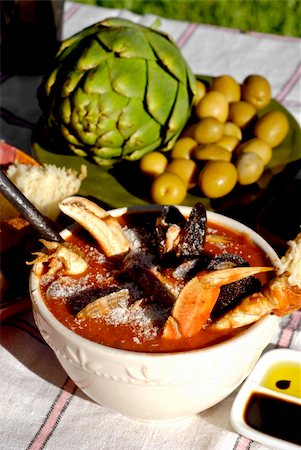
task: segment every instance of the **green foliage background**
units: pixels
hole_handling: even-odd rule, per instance
[[[164,17],[195,22],[239,29],[245,31],[253,31],[299,37],[301,37],[301,0],[75,0],[77,2],[109,8],[126,9],[139,14],[145,14],[150,13]]]

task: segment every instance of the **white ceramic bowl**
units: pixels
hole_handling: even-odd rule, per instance
[[[180,418],[196,414],[218,403],[235,390],[250,373],[263,351],[278,328],[278,319],[274,316],[267,316],[237,336],[219,344],[204,349],[181,352],[161,354],[141,353],[111,348],[90,341],[74,333],[58,321],[47,308],[40,293],[39,286],[38,265],[33,268],[30,278],[30,290],[35,321],[43,337],[55,353],[59,361],[69,376],[85,394],[101,405],[115,410],[129,417],[144,420],[159,420]],[[248,234],[255,243],[265,251],[275,266],[279,267],[279,260],[276,254],[266,241],[253,231],[240,223],[219,214],[207,212],[208,220]],[[123,214],[127,209],[121,208],[109,212],[115,216]],[[189,214],[190,208],[182,206],[181,211],[185,214]],[[161,209],[156,207],[146,207],[147,211],[151,211]],[[138,211],[145,211],[145,208],[137,207]],[[69,231],[64,229],[65,237]]]

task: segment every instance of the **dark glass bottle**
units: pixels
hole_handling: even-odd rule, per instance
[[[57,50],[59,42],[61,40],[64,0],[3,0],[0,2],[1,12],[1,73],[7,75],[30,75],[43,74],[47,69]]]

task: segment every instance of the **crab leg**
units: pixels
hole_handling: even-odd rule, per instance
[[[225,314],[214,323],[211,326],[212,329],[220,329],[218,330],[241,327],[253,323],[265,315],[272,313],[279,316],[283,316],[293,312],[301,308],[301,290],[297,285],[291,286],[288,280],[290,275],[286,272],[283,274],[276,277],[272,280],[263,288],[262,292],[252,294],[243,299],[238,306]]]
[[[277,276],[273,279],[264,287],[260,293],[255,293],[245,298],[232,310],[226,313],[213,324],[211,328],[218,329],[223,329],[234,328],[250,324],[256,321],[265,315],[271,313],[275,314],[281,317],[297,310],[301,308],[301,233],[299,233],[295,239],[288,242],[289,247],[286,253],[281,259],[281,266],[277,273]]]
[[[203,271],[199,273],[187,283],[180,293],[173,307],[171,315],[167,320],[164,326],[163,334],[163,338],[170,339],[176,339],[182,337],[188,337],[193,335],[199,331],[209,317],[213,307],[217,300],[221,286],[258,273],[270,271],[275,269],[268,267],[240,267],[213,271]]]
[[[107,257],[123,255],[129,251],[130,244],[117,220],[99,206],[85,198],[74,196],[65,199],[59,204],[60,210],[65,214],[73,219],[87,230],[94,237],[101,247]]]
[[[49,253],[39,252],[35,252],[32,254],[37,256],[34,261],[25,263],[28,265],[32,265],[38,263],[49,263],[49,269],[47,273],[50,276],[54,275],[59,269],[64,269],[65,275],[78,275],[84,273],[88,266],[88,264],[75,248],[71,246],[67,243],[50,242],[40,238],[40,242],[45,246]]]

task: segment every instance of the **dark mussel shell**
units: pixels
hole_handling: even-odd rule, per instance
[[[164,206],[161,215],[156,222],[156,232],[158,244],[159,254],[161,258],[165,258],[169,256],[176,256],[178,260],[188,258],[196,258],[203,254],[206,234],[207,215],[206,210],[202,203],[199,202],[193,207],[187,220],[175,206]],[[166,243],[167,235],[172,229],[175,234],[174,244],[172,249],[166,252]]]
[[[221,287],[219,296],[211,314],[211,318],[216,318],[233,308],[246,296],[260,290],[261,288],[261,283],[259,279],[253,276],[245,278],[223,286]],[[215,257],[211,260],[207,267],[210,270],[218,270],[236,267],[245,267],[249,266],[248,262],[240,256],[235,254],[223,254]]]
[[[183,278],[187,280],[187,281],[197,274],[199,272],[205,270],[220,270],[229,268],[240,267],[245,267],[249,266],[248,262],[243,258],[239,255],[227,253],[219,255],[213,257],[206,252],[202,252],[200,255],[194,258],[185,258],[183,262],[177,266],[173,273],[176,278]]]
[[[238,255],[231,253],[226,253],[218,255],[211,259],[206,268],[206,269],[211,270],[219,270],[236,267],[245,267],[249,266],[248,262],[245,259]]]
[[[259,279],[255,277],[251,276],[241,280],[222,286],[220,292],[218,299],[211,313],[211,317],[215,319],[229,310],[234,308],[243,298],[253,293],[260,291],[261,287],[261,283]]]
[[[183,228],[186,222],[186,220],[182,213],[181,213],[177,207],[173,206],[169,206],[165,205],[166,206],[163,206],[161,214],[157,221],[157,224],[160,228],[160,226],[164,229],[168,228],[170,225],[174,224],[178,225],[182,228]]]
[[[175,206],[169,206],[165,205],[167,206],[163,206],[162,211],[160,217],[157,218],[156,223],[156,234],[158,246],[158,251],[160,258],[166,258],[166,256],[170,256],[170,253],[174,256],[176,252],[176,248],[173,248],[171,252],[166,252],[166,239],[168,230],[174,225],[178,226],[182,230],[184,228],[186,221],[185,217],[182,214]]]
[[[204,249],[205,240],[206,234],[207,214],[204,205],[199,201],[192,209],[188,219],[185,224],[183,234],[182,234],[179,246],[179,255],[182,256],[195,257],[201,255]]]

